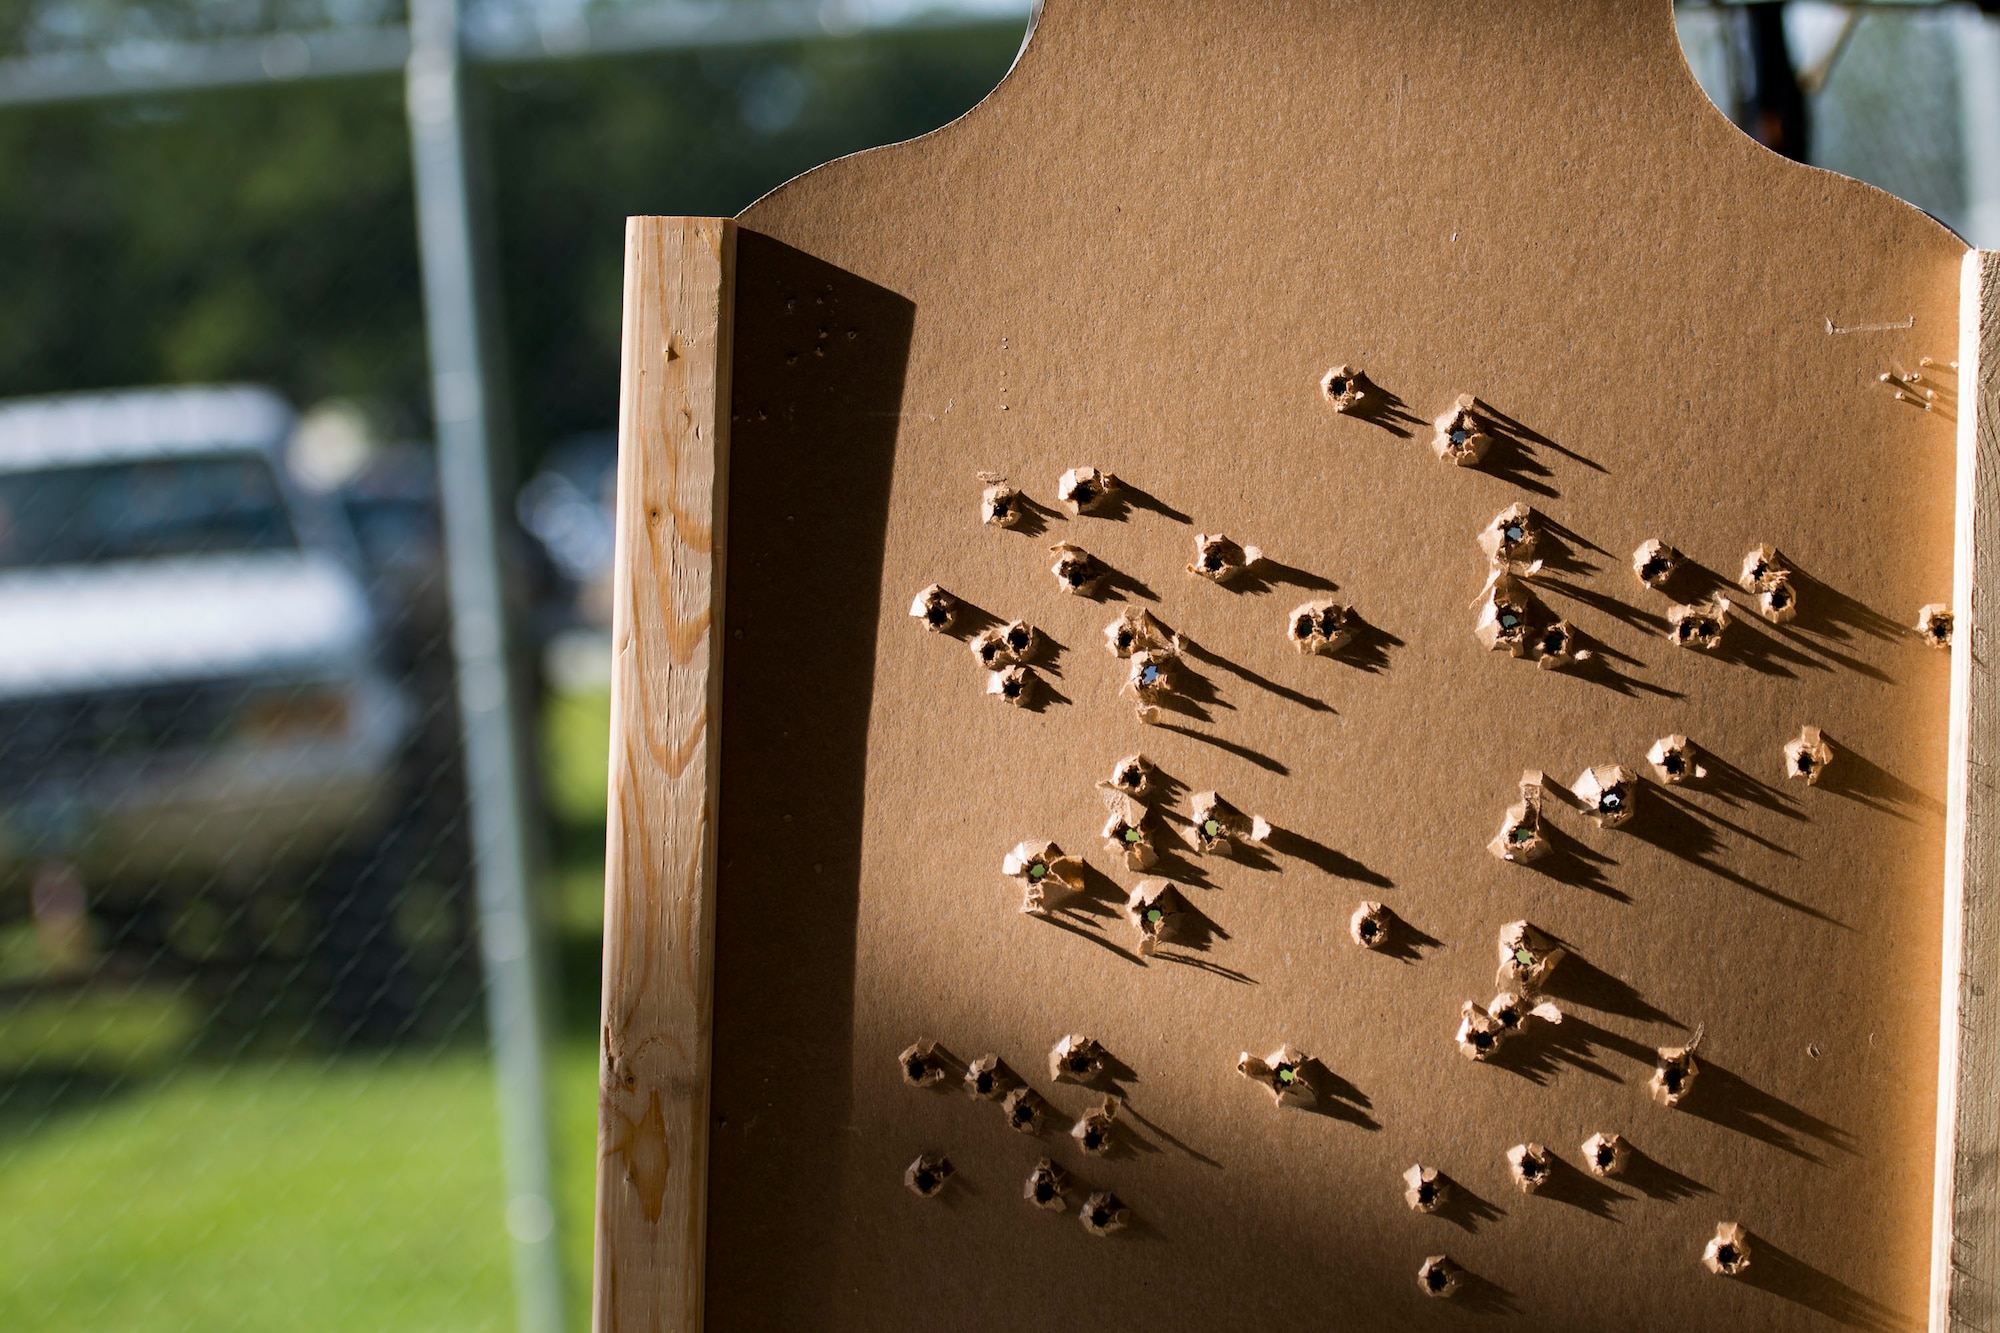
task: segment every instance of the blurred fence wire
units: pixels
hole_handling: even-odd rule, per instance
[[[608,681],[609,525],[623,216],[634,213],[728,214],[819,161],[942,125],[992,89],[1020,47],[1028,0],[240,0],[0,0],[0,249],[37,261],[0,267],[0,1254],[0,1329],[440,1329],[579,1325],[590,1238]],[[2000,242],[2000,29],[1970,6],[1795,3],[1778,8],[1687,4],[1677,11],[1690,66],[1724,112],[1785,151],[1890,188],[1988,246]]]

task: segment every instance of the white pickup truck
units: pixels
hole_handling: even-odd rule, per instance
[[[344,516],[331,502],[296,491],[281,464],[294,415],[274,393],[247,387],[186,387],[0,402],[0,897],[19,911],[29,883],[53,864],[88,887],[92,903],[175,884],[240,893],[365,838],[383,819],[412,708],[378,666],[376,632]]]

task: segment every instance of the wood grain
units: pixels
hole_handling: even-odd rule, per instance
[[[717,737],[735,229],[727,219],[638,217],[628,220],[620,401],[599,1139],[593,1327],[600,1331],[700,1328],[708,1152]]]
[[[1953,647],[1939,1080],[1940,1084],[1930,1327],[1936,1332],[1993,1328],[2000,1311],[2000,1055],[2000,904],[1993,881],[2000,872],[2000,796],[1993,771],[2000,760],[2000,677],[1994,670],[1995,634],[1984,621],[1982,603],[2000,593],[2000,344],[2000,252],[1968,252],[1962,269]]]

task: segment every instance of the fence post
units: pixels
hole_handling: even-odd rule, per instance
[[[523,781],[525,756],[508,657],[508,620],[502,579],[488,376],[490,354],[480,302],[479,257],[468,175],[458,0],[411,0],[406,97],[411,139],[438,459],[488,1019],[495,1065],[507,1226],[511,1239],[521,1333],[561,1333],[563,1306],[550,1170],[536,920],[529,898],[532,808]]]

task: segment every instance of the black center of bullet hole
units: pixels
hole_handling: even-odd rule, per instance
[[[1010,679],[1003,682],[1002,689],[1006,698],[1017,698],[1021,694],[1022,686],[1019,680]]]
[[[1007,634],[1007,643],[1017,651],[1023,651],[1027,648],[1030,637],[1029,632],[1024,628],[1015,628],[1009,630]]]
[[[1134,644],[1134,634],[1128,629],[1121,629],[1116,638],[1117,646],[1121,649],[1128,649]]]
[[[1552,656],[1561,654],[1566,646],[1566,635],[1559,631],[1552,630],[1544,637],[1542,645],[1544,654]]]
[[[1221,570],[1223,563],[1220,553],[1211,552],[1203,557],[1203,567],[1212,572]]]
[[[1516,1028],[1521,1022],[1520,1012],[1512,1006],[1506,1006],[1492,1011],[1491,1015],[1503,1028],[1510,1029]]]
[[[1783,609],[1789,602],[1790,598],[1788,592],[1782,586],[1773,589],[1768,595],[1769,602],[1773,609]]]
[[[1538,1179],[1546,1173],[1547,1167],[1542,1163],[1532,1158],[1524,1157],[1521,1163],[1521,1173],[1523,1177],[1531,1180]]]
[[[1670,775],[1679,775],[1685,770],[1685,759],[1677,752],[1670,752],[1663,757],[1661,767]]]
[[[1088,570],[1086,564],[1080,560],[1066,563],[1064,571],[1064,578],[1072,587],[1081,587],[1088,579]]]
[[[1078,485],[1072,492],[1072,500],[1079,508],[1088,506],[1096,497],[1096,492],[1087,485]]]
[[[1600,1145],[1595,1155],[1596,1164],[1601,1168],[1607,1168],[1612,1165],[1615,1160],[1615,1151],[1608,1145]]]
[[[1006,518],[1010,508],[1010,501],[1002,497],[997,497],[991,502],[990,511],[994,518]]]
[[[1427,1207],[1435,1203],[1437,1198],[1437,1191],[1435,1185],[1427,1182],[1419,1185],[1416,1191],[1418,1201],[1420,1205]]]
[[[1338,397],[1345,395],[1349,387],[1349,383],[1346,379],[1336,378],[1329,381],[1327,385],[1327,391],[1331,396]]]
[[[1314,628],[1313,622],[1310,616],[1302,616],[1294,623],[1294,637],[1300,639],[1310,638]]]
[[[1668,573],[1668,564],[1664,557],[1656,555],[1647,559],[1641,567],[1640,574],[1642,580],[1651,583],[1663,578]]]
[[[1503,629],[1510,630],[1517,628],[1521,622],[1520,616],[1512,611],[1502,611],[1498,617],[1498,622]]]
[[[1364,941],[1372,941],[1380,935],[1380,927],[1374,922],[1370,920],[1363,920],[1359,927],[1359,934]]]
[[[1683,1068],[1677,1065],[1669,1065],[1664,1069],[1662,1080],[1664,1086],[1669,1093],[1677,1095],[1681,1092],[1685,1082],[1685,1072]]]
[[[1074,1055],[1068,1059],[1068,1069],[1074,1074],[1087,1074],[1091,1070],[1093,1063],[1091,1057],[1080,1055]]]
[[[1801,773],[1811,773],[1814,763],[1813,755],[1803,751],[1798,755],[1796,763],[1797,771]]]
[[[1428,1289],[1433,1292],[1440,1292],[1447,1286],[1448,1278],[1442,1268],[1434,1267],[1426,1271],[1424,1280]]]
[[[912,1081],[921,1081],[929,1071],[928,1062],[921,1060],[911,1060],[906,1067],[907,1077]]]
[[[1017,1105],[1012,1114],[1012,1123],[1017,1127],[1031,1125],[1035,1117],[1034,1108],[1029,1104],[1024,1102]]]
[[[1045,1178],[1038,1178],[1034,1185],[1034,1198],[1039,1203],[1048,1203],[1054,1199],[1056,1192],[1052,1182]]]
[[[1092,1210],[1091,1215],[1092,1225],[1100,1229],[1107,1227],[1113,1219],[1113,1212],[1109,1209],[1101,1206]]]
[[[1494,1039],[1491,1033],[1483,1031],[1476,1031],[1471,1034],[1471,1043],[1475,1049],[1483,1051],[1490,1049],[1493,1045]]]
[[[982,658],[990,665],[998,655],[1003,645],[999,642],[990,640],[981,644],[980,651]]]
[[[976,1074],[974,1084],[976,1091],[982,1095],[988,1094],[993,1090],[995,1083],[995,1078],[993,1073],[989,1071],[981,1071]]]
[[[948,621],[950,613],[948,607],[942,603],[934,603],[926,609],[926,619],[930,624],[942,626]]]
[[[915,1183],[920,1193],[929,1194],[934,1191],[938,1183],[935,1174],[927,1171],[917,1173]]]
[[[1127,787],[1136,788],[1141,785],[1143,778],[1142,771],[1135,767],[1124,769],[1120,776],[1120,782]]]
[[[1104,1146],[1104,1136],[1100,1131],[1094,1128],[1089,1128],[1080,1141],[1086,1151],[1096,1151]]]
[[[1716,1258],[1718,1265],[1727,1268],[1735,1265],[1738,1258],[1738,1252],[1733,1245],[1724,1244],[1717,1247],[1716,1252]]]

